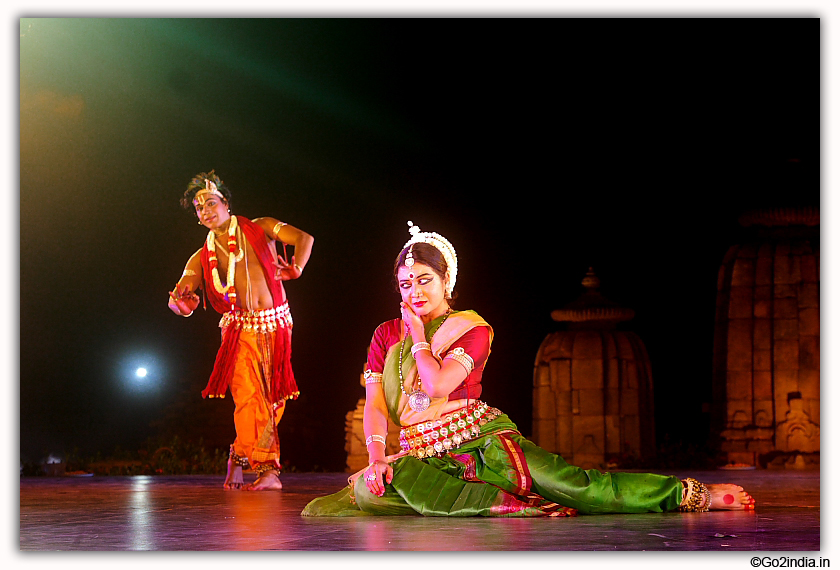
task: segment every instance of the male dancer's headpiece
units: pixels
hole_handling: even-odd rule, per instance
[[[205,188],[197,192],[193,198],[193,202],[199,204],[203,204],[209,194],[216,195],[224,199],[223,194],[219,191],[217,186],[211,179],[204,178]]]
[[[220,192],[214,179],[219,179],[214,175],[214,171],[212,171],[205,176],[198,175],[192,182],[200,184],[203,178],[204,188],[197,191],[193,197],[193,204],[203,204],[207,199],[209,195],[216,195],[226,201],[224,195]]]
[[[447,296],[451,296],[455,286],[457,275],[457,255],[455,249],[449,241],[438,233],[430,232],[421,232],[419,227],[408,220],[409,232],[412,236],[402,248],[410,247],[405,257],[404,264],[410,269],[414,264],[414,260],[412,251],[414,243],[426,243],[436,248],[442,255],[447,265],[447,272],[449,277],[446,289]]]
[[[185,209],[194,211],[195,205],[202,205],[212,195],[216,195],[229,205],[231,200],[231,192],[220,178],[216,175],[214,170],[206,173],[202,172],[192,178],[181,200],[181,204]]]

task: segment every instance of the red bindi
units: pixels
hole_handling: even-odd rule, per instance
[[[733,503],[735,499],[733,495],[729,494],[725,494],[723,498],[724,503],[728,505]]]

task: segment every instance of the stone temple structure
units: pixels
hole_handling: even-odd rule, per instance
[[[738,221],[750,232],[744,243],[729,247],[719,271],[715,327],[712,426],[722,437],[721,445],[730,462],[762,467],[806,467],[819,465],[820,435],[820,290],[819,210],[815,208],[754,211],[744,215]]]
[[[633,319],[634,312],[609,301],[599,293],[600,282],[591,268],[582,282],[585,291],[579,299],[550,315],[555,321],[568,323],[567,330],[551,333],[543,341],[536,357],[534,375],[532,439],[542,447],[560,455],[570,463],[585,468],[608,468],[621,467],[631,459],[650,459],[655,453],[655,437],[653,417],[653,390],[649,357],[642,341],[634,332],[617,330],[617,323]]]

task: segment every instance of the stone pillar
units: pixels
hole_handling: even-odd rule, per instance
[[[746,214],[738,221],[751,232],[745,243],[729,247],[719,270],[715,330],[713,379],[713,428],[722,436],[722,448],[729,462],[757,466],[790,466],[819,465],[820,388],[819,261],[819,209],[808,208],[759,211]]]
[[[366,398],[359,398],[355,409],[350,411],[346,414],[345,431],[345,449],[347,453],[346,472],[354,473],[368,465],[368,456],[365,439],[363,420]],[[386,437],[386,455],[397,454],[401,449],[399,442],[399,428],[388,418],[388,433]],[[360,373],[359,380],[363,390],[365,386],[364,376]]]
[[[616,330],[616,323],[633,319],[634,313],[607,300],[598,292],[600,282],[591,268],[582,282],[586,292],[577,300],[563,309],[552,312],[552,318],[559,322],[569,322],[568,330],[549,334],[540,346],[535,363],[534,378],[532,439],[542,447],[562,456],[572,464],[586,468],[613,468],[636,464],[655,455],[655,438],[653,418],[653,392],[649,358],[642,340],[633,332]]]

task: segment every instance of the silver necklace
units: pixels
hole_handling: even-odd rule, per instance
[[[417,389],[410,394],[406,392],[404,385],[405,380],[403,379],[402,366],[405,338],[409,334],[407,330],[401,342],[399,354],[398,372],[400,381],[400,387],[403,394],[408,397],[408,403],[410,408],[416,412],[421,412],[427,410],[431,402],[430,396],[421,389],[422,385],[422,380],[419,376],[419,369],[418,376]],[[431,333],[429,340],[430,344],[434,335],[447,319],[451,313],[451,309],[446,312],[443,319]]]

